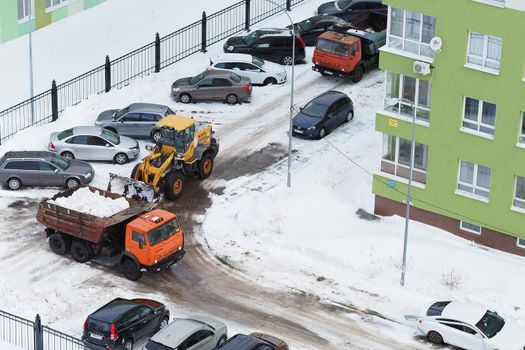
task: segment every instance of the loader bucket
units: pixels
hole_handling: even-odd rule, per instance
[[[110,179],[108,184],[107,191],[119,194],[132,199],[145,201],[154,203],[159,201],[160,195],[155,193],[154,188],[146,183],[111,173],[110,174]]]

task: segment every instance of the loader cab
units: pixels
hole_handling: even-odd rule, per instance
[[[161,137],[162,148],[162,152],[170,154],[174,151],[179,154],[185,154],[188,150],[195,137],[196,124],[194,119],[190,118],[173,115],[171,115],[161,120],[156,127],[160,127],[162,138]]]

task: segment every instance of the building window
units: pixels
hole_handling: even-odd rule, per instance
[[[33,0],[32,0],[31,4],[29,3],[30,0],[17,0],[18,18],[19,21],[23,21],[29,19],[29,13],[30,5],[31,5],[31,11],[33,16],[34,16],[34,5]]]
[[[469,97],[465,97],[463,121],[462,122],[462,127],[464,128],[473,130],[483,134],[493,136],[495,132],[496,112],[496,105],[494,104],[479,100],[474,99]]]
[[[487,68],[499,72],[500,66],[502,42],[501,38],[470,31],[469,36],[468,55],[467,62],[471,64]]]
[[[515,193],[514,202],[513,200],[513,205],[520,208],[525,209],[525,177],[516,176]]]
[[[391,7],[389,10],[389,17],[390,29],[388,35],[387,42],[389,47],[416,54],[433,58],[433,52],[430,48],[429,44],[431,39],[435,36],[435,17],[425,15],[418,13]]]
[[[48,9],[57,6],[62,5],[62,4],[67,2],[71,2],[71,0],[45,0],[45,8]]]
[[[465,161],[460,160],[459,165],[459,169],[458,190],[467,193],[487,198],[489,198],[490,192],[490,187],[491,169],[487,167]]]
[[[462,221],[460,221],[460,228],[461,230],[477,234],[481,234],[481,227],[477,225],[472,224],[468,222]]]
[[[521,238],[517,238],[517,246],[523,248],[525,248],[525,239]]]
[[[521,125],[519,137],[519,143],[524,144],[525,144],[525,112],[522,112],[521,115]]]
[[[411,158],[411,141],[387,134],[383,134],[383,151],[381,167],[381,171],[405,178],[409,178],[409,170]],[[413,180],[422,183],[426,183],[426,174],[428,158],[428,146],[415,142],[415,148],[414,159]]]
[[[430,118],[430,110],[431,84],[427,81],[395,73],[387,72],[387,83],[385,101],[385,110],[389,111],[412,118],[415,116],[417,120],[429,122]]]

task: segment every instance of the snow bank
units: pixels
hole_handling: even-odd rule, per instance
[[[108,217],[126,209],[129,208],[129,202],[123,197],[115,199],[105,197],[97,191],[93,193],[89,188],[85,187],[77,190],[69,197],[61,197],[51,201],[49,203],[58,205],[68,209],[74,210],[99,217]]]
[[[0,341],[0,348],[3,350],[21,350],[24,348],[19,347],[3,341],[1,339]]]

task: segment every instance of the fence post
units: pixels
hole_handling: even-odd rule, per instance
[[[286,0],[286,9],[287,11],[291,11],[291,4],[292,0]]]
[[[108,54],[105,59],[105,91],[106,93],[110,91],[111,89],[111,64]]]
[[[201,52],[205,53],[206,52],[207,36],[207,18],[206,13],[207,12],[203,11],[202,16],[202,26],[201,24],[202,29],[201,48]]]
[[[51,100],[52,116],[52,120],[53,122],[57,120],[58,118],[58,93],[57,89],[56,82],[55,80],[52,81],[51,92]]]
[[[250,30],[250,6],[251,0],[245,0],[245,30],[248,31]]]
[[[38,313],[35,318],[34,329],[34,340],[35,350],[44,350],[43,347],[43,330],[40,317]]]
[[[161,69],[161,59],[160,55],[161,55],[160,45],[161,45],[159,33],[157,31],[155,38],[155,73],[159,73]]]

